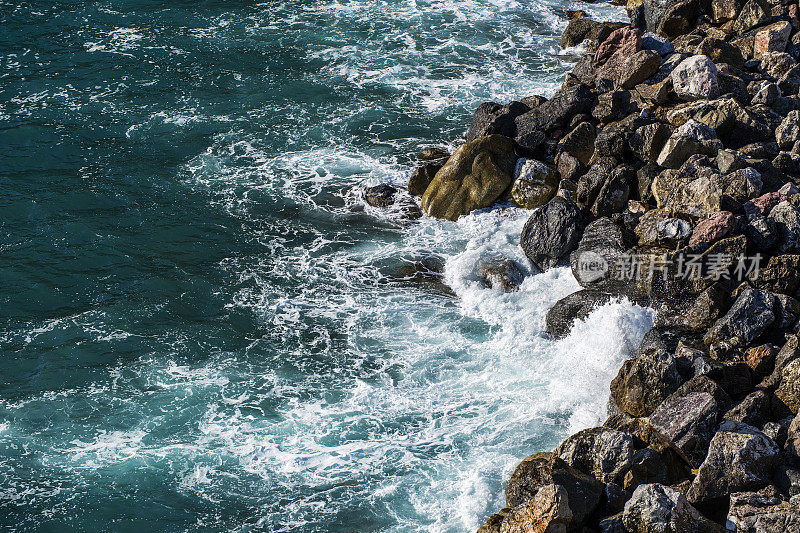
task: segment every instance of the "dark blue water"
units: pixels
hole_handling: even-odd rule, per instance
[[[523,259],[515,243],[527,213],[507,209],[470,217],[456,223],[427,220],[409,226],[363,205],[356,190],[365,183],[406,180],[416,151],[432,145],[446,146],[463,134],[473,107],[486,99],[503,101],[552,90],[569,66],[569,56],[555,57],[565,3],[488,0],[409,1],[163,2],[122,1],[0,2],[0,365],[0,528],[12,531],[470,531],[502,504],[502,481],[519,457],[552,446],[570,430],[601,418],[605,389],[622,357],[650,319],[639,310],[619,305],[581,325],[571,337],[556,344],[541,337],[543,316],[551,302],[577,288],[568,270],[529,276],[520,294],[497,294],[478,283],[474,265],[487,252]],[[443,281],[405,280],[411,264],[422,258],[447,265]],[[631,333],[610,343],[600,334],[623,326]]]

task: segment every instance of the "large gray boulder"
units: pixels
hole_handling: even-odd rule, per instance
[[[524,252],[536,267],[543,271],[559,264],[564,259],[577,247],[583,230],[579,208],[573,201],[557,196],[543,206],[536,209],[532,214],[523,228],[520,238],[520,244]]]
[[[771,483],[773,472],[778,463],[780,450],[773,440],[757,429],[742,423],[728,421],[723,423],[711,441],[708,454],[701,466],[687,493],[689,501],[695,503],[712,503],[716,500],[723,498],[734,492],[757,490]]]
[[[609,218],[603,217],[589,224],[585,229],[576,251],[571,254],[570,261],[572,272],[578,282],[585,288],[606,291],[612,291],[620,289],[623,282],[614,278],[613,267],[620,255],[624,253],[626,249],[621,228]]]
[[[716,401],[711,393],[703,391],[689,392],[682,395],[680,391],[671,395],[657,407],[650,417],[650,426],[666,437],[682,451],[690,461],[693,467],[698,467],[704,460],[711,440],[715,432],[719,415],[719,408]]]
[[[705,343],[710,345],[716,343],[725,342],[733,346],[745,346],[753,341],[767,329],[775,320],[775,298],[773,294],[767,291],[747,287],[741,293],[729,311],[710,328],[704,337]]]
[[[554,453],[571,466],[582,472],[592,475],[599,481],[604,483],[621,482],[626,469],[630,466],[635,452],[633,437],[628,433],[604,427],[597,427],[583,430],[569,437],[557,447]]]
[[[626,503],[623,515],[623,522],[627,533],[684,533],[696,531],[700,520],[699,512],[692,506],[683,494],[669,487],[654,483],[639,486],[634,492],[630,500]]]
[[[713,61],[704,55],[695,55],[684,60],[672,71],[671,76],[674,91],[679,98],[686,100],[695,100],[702,99],[711,100],[719,97],[720,92],[717,69]]]

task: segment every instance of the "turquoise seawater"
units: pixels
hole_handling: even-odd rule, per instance
[[[503,480],[525,454],[552,447],[570,432],[603,419],[608,384],[628,352],[651,323],[648,312],[623,303],[606,306],[559,343],[542,336],[544,313],[554,301],[578,288],[568,269],[528,275],[520,293],[499,294],[479,283],[474,267],[483,256],[499,253],[527,264],[516,242],[527,212],[500,208],[451,223],[425,219],[410,225],[362,204],[357,190],[366,183],[404,183],[413,165],[413,154],[428,146],[454,147],[479,102],[552,93],[574,58],[558,49],[564,9],[584,8],[604,19],[624,16],[616,7],[546,1],[480,0],[96,1],[0,1],[0,529],[11,531],[273,531],[278,532],[471,531],[503,504]],[[443,278],[408,274],[418,262],[444,266]]]

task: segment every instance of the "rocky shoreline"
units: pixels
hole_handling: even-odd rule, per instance
[[[484,103],[476,110],[464,142],[452,155],[433,148],[423,152],[408,185],[409,196],[420,196],[424,214],[449,220],[502,201],[533,210],[519,241],[531,263],[541,270],[568,264],[584,289],[561,300],[547,314],[547,333],[557,338],[567,334],[573,322],[615,297],[625,296],[657,310],[657,322],[611,384],[607,422],[570,436],[552,452],[531,454],[516,467],[506,488],[506,504],[479,529],[479,533],[590,531],[637,533],[711,531],[768,532],[800,531],[800,338],[800,195],[795,185],[800,179],[800,25],[795,0],[629,0],[629,22],[597,22],[575,11],[562,38],[562,47],[584,46],[586,50],[553,98],[534,96],[506,104]],[[488,285],[503,291],[515,290],[522,276],[513,261],[496,260],[479,268]],[[379,207],[397,206],[410,219],[421,214],[409,197],[386,185],[366,190],[366,202]]]

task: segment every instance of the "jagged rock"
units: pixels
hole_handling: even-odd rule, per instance
[[[707,330],[712,324],[730,308],[730,292],[720,283],[715,283],[700,293],[693,303],[688,312],[688,325],[695,330]]]
[[[522,282],[524,275],[517,263],[510,259],[503,257],[490,257],[481,261],[479,265],[479,271],[482,279],[489,287],[500,292],[512,292],[517,291]]]
[[[618,85],[625,63],[642,49],[641,33],[637,28],[623,27],[612,32],[609,36],[598,48],[594,56],[595,77],[599,80],[605,79],[611,81],[612,85]]]
[[[417,197],[422,196],[427,188],[433,180],[436,174],[442,167],[445,163],[436,161],[424,164],[415,169],[409,178],[408,189],[409,194]]]
[[[627,91],[616,90],[602,93],[598,96],[596,106],[595,104],[591,111],[592,116],[602,123],[607,123],[619,119],[632,112],[631,99],[631,93]]]
[[[773,440],[753,427],[736,422],[727,421],[722,424],[710,443],[707,457],[699,468],[698,472],[687,493],[689,501],[695,503],[701,502],[708,503],[726,496],[734,492],[759,489],[769,484],[778,460],[780,450]]]
[[[644,162],[651,162],[655,163],[668,138],[670,137],[673,131],[671,127],[661,122],[655,122],[640,127],[635,130],[629,139],[628,144],[632,152]]]
[[[745,346],[749,344],[765,331],[775,320],[774,308],[775,302],[774,295],[770,292],[748,287],[743,290],[727,314],[716,322],[703,338],[707,345],[719,342],[726,342],[733,346]]]
[[[575,320],[583,320],[595,309],[609,302],[613,295],[601,291],[584,289],[571,294],[558,301],[548,312],[546,316],[546,332],[556,339],[564,337],[568,334]]]
[[[696,467],[700,465],[705,457],[709,443],[714,434],[719,416],[719,408],[713,396],[707,392],[690,392],[684,395],[677,392],[671,395],[660,404],[650,416],[650,423],[653,428],[673,442],[690,460],[692,465]]]
[[[511,509],[509,508],[505,508],[500,511],[490,516],[484,524],[478,529],[476,533],[500,533],[502,522],[505,517]]]
[[[649,416],[659,404],[680,386],[682,381],[673,356],[665,350],[656,350],[640,354],[636,358],[625,361],[617,376],[611,383],[611,394],[619,409],[633,417]]]
[[[777,388],[774,393],[773,412],[780,415],[796,414],[800,408],[800,359],[794,359],[781,368],[779,372],[780,377],[780,381]],[[776,370],[778,366],[776,363]]]
[[[649,78],[657,72],[661,64],[661,55],[651,50],[640,50],[625,60],[617,79],[618,86],[624,89],[631,89]]]
[[[556,265],[577,247],[583,230],[579,207],[572,201],[556,196],[543,206],[536,209],[526,223],[521,233],[520,244],[527,257],[541,270],[546,270]]]
[[[791,25],[785,21],[780,21],[765,28],[759,31],[755,34],[754,49],[754,54],[755,58],[761,58],[765,53],[780,52],[784,52],[788,43],[791,32]]]
[[[766,289],[776,293],[789,294],[795,294],[800,287],[800,255],[790,255],[780,255],[771,257],[766,265],[761,265],[757,275],[754,271],[751,275],[750,281],[758,288]]]
[[[441,148],[433,147],[428,148],[424,149],[417,155],[417,159],[421,161],[440,161],[444,162],[450,157],[450,153],[448,151]]]
[[[624,476],[623,483],[624,489],[631,492],[641,485],[649,483],[667,483],[668,475],[668,467],[661,453],[649,447],[637,450],[632,459],[631,463]]]
[[[775,135],[779,146],[783,149],[791,149],[798,140],[800,140],[800,111],[794,111],[790,112],[782,121],[775,131]]]
[[[567,527],[573,521],[573,515],[568,502],[567,490],[560,485],[551,484],[542,487],[531,500],[510,510],[503,520],[500,529],[500,533],[548,533],[565,532]]]
[[[514,181],[511,190],[511,196],[519,206],[529,209],[537,207],[546,203],[556,194],[558,183],[558,177],[553,169],[544,163],[531,159],[519,159],[516,165]]]
[[[557,171],[563,181],[568,181],[573,183],[583,175],[586,171],[586,167],[573,155],[567,152],[561,152],[557,155],[556,162]],[[577,188],[576,184],[575,191]]]
[[[523,114],[515,118],[516,130],[515,140],[520,144],[520,140],[533,132],[545,132],[563,125],[576,114],[589,112],[594,101],[594,95],[588,86],[584,84],[579,84],[566,87],[555,94],[551,99]]]
[[[623,513],[621,512],[614,515],[605,517],[606,518],[601,519],[598,525],[601,533],[627,533],[623,523]]]
[[[571,254],[570,261],[573,274],[578,282],[585,288],[607,291],[619,289],[620,282],[612,276],[613,264],[617,257],[624,252],[626,248],[621,228],[609,218],[603,217],[589,224],[585,229],[576,251]]]
[[[610,174],[617,165],[617,161],[613,158],[605,157],[596,160],[588,171],[579,178],[576,194],[578,203],[584,206],[588,207],[594,204],[600,190]]]
[[[726,211],[722,211],[714,214],[710,217],[698,223],[695,227],[688,245],[694,247],[703,244],[707,245],[727,236],[734,230],[736,221],[732,213]]]
[[[719,23],[736,19],[743,6],[743,0],[711,0],[711,9],[714,22]]]
[[[744,59],[740,49],[723,40],[707,37],[701,43],[697,50],[698,55],[703,55],[707,57],[716,64],[721,63],[726,63],[738,68],[744,67]]]
[[[743,229],[748,241],[754,249],[760,252],[764,252],[770,249],[778,239],[777,229],[773,221],[763,216],[757,216],[751,218],[748,223]]]
[[[561,44],[562,48],[567,48],[577,46],[587,40],[592,41],[598,44],[602,43],[614,30],[624,26],[622,23],[603,23],[584,17],[571,19],[562,35]]]
[[[743,423],[755,427],[762,427],[771,416],[770,409],[770,397],[764,390],[756,390],[748,395],[737,405],[723,415],[723,419]]]
[[[738,15],[732,29],[736,34],[742,34],[755,27],[763,24],[769,21],[770,15],[758,0],[748,0]]]
[[[572,467],[586,474],[592,475],[601,483],[620,482],[625,471],[630,465],[635,452],[633,439],[630,434],[604,427],[596,427],[581,431],[569,437],[553,452]]]
[[[695,55],[684,60],[672,71],[671,76],[675,93],[684,100],[711,99],[717,98],[720,94],[716,67],[710,59],[703,55]]]
[[[564,137],[558,144],[558,150],[561,152],[566,152],[574,156],[584,165],[588,165],[594,151],[594,145],[596,137],[595,128],[590,122],[583,122]]]
[[[674,489],[657,483],[638,486],[630,500],[626,503],[623,515],[623,522],[627,533],[683,533],[697,530],[700,517],[699,512],[692,506],[684,495]]]
[[[796,249],[800,246],[800,209],[788,201],[783,201],[770,210],[768,217],[775,225],[778,236],[778,250],[781,252],[787,252]]]
[[[727,517],[727,528],[738,532],[771,533],[784,533],[792,531],[800,531],[800,510],[796,506],[783,501],[779,498],[754,492],[738,492],[731,495],[729,511]]]
[[[610,216],[616,213],[621,213],[627,205],[630,193],[630,184],[633,183],[635,175],[633,168],[627,165],[620,165],[614,169],[608,177],[604,181],[590,210],[594,217],[599,217]]]
[[[767,81],[763,81],[758,90],[751,100],[751,105],[762,105],[770,107],[782,96],[779,87],[774,83]]]
[[[723,177],[724,193],[738,203],[743,203],[757,196],[760,192],[763,186],[761,174],[755,168],[749,167],[731,172]]]
[[[693,120],[689,120],[675,131],[666,142],[658,157],[657,162],[662,167],[673,169],[678,169],[694,154],[716,155],[721,145],[713,130],[707,126]]]
[[[672,54],[675,50],[671,42],[666,38],[651,32],[647,32],[642,37],[642,45],[643,49],[651,50],[657,53],[663,57]]]
[[[453,220],[476,209],[487,207],[499,197],[511,184],[516,158],[513,144],[509,138],[498,135],[485,136],[460,146],[437,174],[422,196],[422,208],[428,216]]]
[[[513,119],[530,110],[528,106],[519,102],[512,102],[505,106],[501,106],[493,102],[488,102],[480,105],[475,111],[471,125],[466,135],[467,142],[489,135],[496,134],[513,137],[515,128]]]
[[[552,484],[556,484],[565,488],[568,496],[569,504],[576,523],[583,523],[588,517],[594,513],[601,501],[604,486],[593,477],[569,466],[562,460],[552,453],[538,453],[529,456],[516,467],[509,481],[506,491],[506,506],[511,507],[517,507],[524,504],[532,499],[542,487]]]

